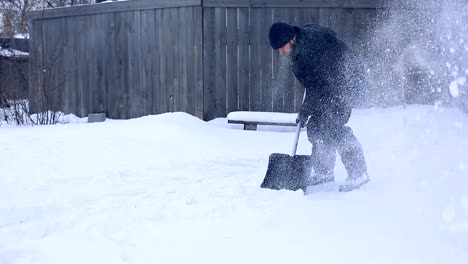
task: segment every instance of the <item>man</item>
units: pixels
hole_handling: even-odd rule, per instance
[[[312,145],[312,155],[314,170],[311,180],[311,185],[335,181],[334,170],[337,150],[348,174],[345,184],[340,186],[340,191],[346,191],[355,189],[369,182],[366,163],[361,145],[353,133],[352,129],[346,125],[350,117],[352,109],[355,105],[362,91],[364,76],[364,70],[345,42],[338,38],[333,30],[317,25],[310,24],[300,27],[293,26],[285,22],[276,22],[271,25],[269,32],[270,45],[282,55],[290,55],[292,69],[296,77],[304,87],[306,94],[296,122],[303,127],[307,125],[307,136]]]

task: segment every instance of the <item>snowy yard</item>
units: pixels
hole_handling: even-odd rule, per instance
[[[108,120],[103,123],[86,124],[86,118],[64,125],[25,127],[0,126],[0,264],[11,264],[176,263],[360,263],[437,263],[468,264],[468,116],[455,109],[436,108],[429,106],[411,106],[405,110],[401,108],[355,110],[349,124],[363,145],[368,164],[371,181],[363,190],[347,193],[326,192],[312,193],[260,189],[270,153],[290,153],[296,128],[269,129],[261,126],[259,131],[243,131],[240,125],[228,125],[225,118],[205,122],[183,113],[164,114],[124,121]],[[311,145],[302,131],[297,154],[310,154]],[[338,157],[336,171],[337,180],[345,180],[345,171]]]

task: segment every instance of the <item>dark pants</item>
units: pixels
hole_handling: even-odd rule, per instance
[[[315,174],[333,176],[336,158],[336,152],[338,152],[350,178],[357,178],[367,173],[367,167],[363,152],[362,147],[357,138],[355,137],[351,128],[344,125],[337,125],[325,127],[324,126],[309,124],[307,127],[308,140],[312,143],[312,157]]]

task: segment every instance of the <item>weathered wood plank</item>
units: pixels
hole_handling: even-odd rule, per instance
[[[239,101],[238,72],[239,68],[238,61],[238,19],[237,8],[227,8],[227,63],[226,74],[227,102],[227,113],[238,110],[239,106]]]
[[[165,29],[166,46],[169,50],[165,53],[167,66],[166,71],[166,82],[169,99],[168,97],[169,112],[173,112],[176,111],[176,100],[179,100],[178,95],[177,79],[175,73],[178,64],[177,60],[178,52],[179,52],[176,45],[176,36],[177,30],[175,24],[177,14],[177,10],[170,8],[172,9],[166,9],[164,10],[167,15],[165,19],[167,26],[163,29]]]
[[[68,19],[64,18],[62,22],[63,26],[63,32],[60,34],[63,34],[64,39],[63,52],[63,59],[64,63],[62,66],[63,71],[64,75],[64,83],[63,87],[62,110],[65,114],[70,114],[69,98],[70,82],[71,81],[70,72],[71,65],[70,64],[71,55],[70,42],[68,31],[69,30],[68,25]]]
[[[155,34],[156,30],[155,19],[155,9],[145,10],[141,11],[140,20],[141,18],[141,69],[140,74],[142,89],[142,111],[143,115],[148,115],[153,114],[153,96],[154,76],[156,72],[155,68],[160,65],[155,59],[154,53],[158,53],[156,46],[156,41]]]
[[[330,8],[320,8],[319,11],[319,24],[326,27],[330,27]]]
[[[115,85],[112,89],[110,100],[112,105],[112,112],[114,116],[119,119],[123,119],[128,118],[128,91],[127,87],[128,79],[128,44],[127,40],[128,36],[128,22],[129,12],[123,12],[121,13],[115,13],[115,41],[116,43],[114,55],[117,61],[115,70],[117,71],[114,76],[115,80]]]
[[[87,80],[86,56],[87,42],[86,44],[87,26],[86,22],[87,16],[80,16],[77,20],[78,26],[77,35],[78,33],[77,43],[78,43],[76,51],[77,55],[76,66],[77,64],[77,91],[78,109],[77,116],[83,117],[87,115],[88,107],[88,102],[89,98],[86,90]]]
[[[334,8],[330,9],[330,19],[329,24],[331,29],[335,31],[339,37],[341,37],[343,33],[343,8]]]
[[[319,8],[307,8],[306,11],[306,24],[318,24],[319,22]]]
[[[261,57],[262,44],[261,41],[262,29],[262,17],[261,15],[262,9],[258,8],[251,8],[250,13],[250,35],[249,37],[251,41],[250,44],[251,49],[250,54],[250,111],[257,111],[262,110],[262,98],[261,75],[261,68],[262,64]]]
[[[78,17],[71,17],[67,19],[67,31],[68,47],[66,59],[67,59],[67,72],[69,75],[69,86],[67,92],[67,98],[66,100],[69,107],[69,112],[78,115],[79,113],[78,94],[77,96],[78,86],[78,55],[77,51],[79,43],[78,38],[79,31],[78,33],[79,26],[78,21]]]
[[[301,26],[308,23],[307,20],[307,8],[302,8],[298,9],[295,10],[297,10],[296,14],[295,25],[300,26]]]
[[[292,111],[297,112],[300,108],[302,104],[303,94],[304,90],[303,85],[296,79],[298,78],[293,78],[294,80],[294,85],[293,89],[294,97],[294,106],[292,110]],[[302,25],[306,24],[307,16],[307,9],[301,9],[295,8],[295,23],[298,25]]]
[[[46,84],[42,87],[45,94],[43,98],[45,108],[42,110],[47,110],[58,111],[62,110],[63,103],[64,69],[63,65],[64,63],[63,53],[64,49],[63,48],[66,35],[62,34],[64,30],[64,21],[60,18],[44,21],[44,28],[43,32],[44,36],[44,54],[46,54],[44,78]]]
[[[250,42],[249,37],[250,33],[249,22],[249,8],[238,8],[239,18],[239,29],[238,33],[239,45],[239,74],[238,78],[239,94],[239,110],[245,111],[250,110],[249,88],[250,78],[249,74],[250,70],[249,44]]]
[[[95,87],[94,92],[93,110],[92,112],[96,113],[100,113],[105,112],[105,89],[106,91],[105,82],[106,77],[105,74],[105,58],[105,50],[108,49],[108,41],[106,41],[106,31],[107,27],[103,25],[107,22],[107,15],[105,14],[94,16],[94,23],[104,26],[100,27],[96,27],[94,33],[93,37],[95,41],[93,48],[91,57],[95,58],[94,72],[90,73],[94,75],[94,83]]]
[[[119,61],[116,55],[116,48],[117,42],[112,40],[116,40],[115,22],[115,18],[114,14],[110,13],[111,14],[103,14],[104,18],[103,21],[105,30],[104,31],[106,42],[106,48],[103,53],[104,80],[104,88],[104,104],[106,113],[109,118],[116,118],[116,113],[112,111],[114,110],[112,106],[116,103],[112,101],[115,87],[117,86],[116,82],[117,68]]]
[[[166,61],[166,48],[168,48],[166,45],[166,34],[165,30],[166,22],[166,9],[154,9],[155,15],[155,40],[156,48],[153,55],[156,67],[153,82],[154,82],[153,99],[153,113],[158,114],[167,112],[169,108],[168,103],[168,95],[166,79],[166,70],[167,66]]]
[[[215,64],[215,74],[216,78],[215,85],[216,94],[215,99],[215,117],[221,117],[226,116],[226,102],[227,98],[226,81],[226,47],[227,43],[226,16],[226,8],[215,8]]]
[[[187,8],[182,7],[177,9],[178,17],[183,19],[178,19],[176,24],[179,29],[178,31],[177,44],[179,52],[178,57],[178,62],[179,64],[176,78],[178,79],[179,87],[179,103],[178,110],[187,113],[191,114],[188,107],[190,101],[194,99],[188,97],[187,80],[188,75],[187,74],[188,69],[187,66],[188,51],[190,50],[188,43],[188,36],[191,29],[192,25],[186,25],[186,23],[189,19],[189,13]]]
[[[46,111],[48,107],[51,95],[51,94],[48,90],[52,90],[51,84],[51,80],[50,75],[52,72],[51,66],[53,54],[52,53],[50,34],[50,30],[49,25],[50,21],[44,21],[43,26],[42,34],[43,38],[43,53],[49,55],[44,57],[42,68],[43,70],[43,82],[40,88],[41,102],[41,111]]]
[[[282,112],[284,108],[284,79],[281,74],[285,72],[281,70],[281,64],[279,52],[276,49],[273,53],[273,73],[272,80],[273,78],[272,85],[273,83],[272,89],[272,93],[273,93],[272,97],[273,110],[271,111],[278,112]],[[281,21],[285,20],[282,14],[282,8],[273,8],[273,22]]]
[[[95,65],[95,61],[92,57],[92,51],[94,43],[93,34],[94,30],[92,26],[96,24],[93,21],[94,15],[85,15],[84,18],[85,18],[84,23],[85,29],[83,37],[85,39],[84,56],[84,60],[81,65],[82,65],[84,74],[83,78],[84,78],[83,93],[85,104],[85,110],[84,115],[86,116],[93,111],[93,99],[95,96],[93,93],[95,87],[92,82],[94,78],[95,74],[92,64],[93,62]]]
[[[356,9],[347,9],[343,10],[343,17],[342,36],[341,36],[346,43],[352,48],[353,44],[353,38],[354,18],[354,10]]]
[[[194,66],[195,90],[196,103],[195,108],[195,115],[200,118],[203,118],[204,114],[204,94],[203,55],[203,26],[202,7],[194,7],[194,16],[193,20],[194,30],[192,31],[194,36]]]
[[[94,27],[90,25],[97,25],[99,15],[91,15],[93,16],[88,16],[87,23],[89,26],[88,30],[87,53],[87,63],[88,69],[87,73],[88,77],[88,83],[87,88],[89,95],[89,104],[88,113],[95,113],[99,112],[99,105],[100,89],[98,81],[99,75],[100,75],[98,67],[98,58],[101,57],[100,51],[105,47],[102,44],[98,42],[99,36],[103,34],[98,30],[103,28],[101,27]]]
[[[272,69],[272,60],[273,52],[269,42],[268,33],[273,20],[273,8],[263,8],[260,14],[262,21],[260,29],[260,44],[261,74],[261,85],[262,107],[266,111],[273,111],[273,84],[272,80],[273,76]]]
[[[203,23],[203,39],[204,43],[203,50],[204,84],[204,119],[209,120],[215,118],[215,112],[216,114],[215,105],[216,95],[215,78],[216,80],[215,71],[215,37],[215,8],[208,8],[203,11],[204,16]]]
[[[353,34],[353,47],[357,52],[361,53],[365,53],[366,47],[366,38],[368,33],[369,13],[367,10],[363,9],[356,9],[354,13],[354,20],[353,27],[354,25]]]
[[[284,89],[284,111],[287,112],[295,112],[295,83],[296,79],[294,75],[288,60],[288,62],[284,67],[282,70],[285,71],[286,75]],[[290,8],[286,8],[284,11],[285,21],[291,21],[291,23],[293,23],[292,21],[295,21],[295,14],[296,16],[294,9]]]
[[[128,28],[127,32],[128,36],[126,41],[128,46],[128,77],[126,85],[129,97],[128,98],[128,104],[129,110],[128,117],[133,118],[138,117],[143,115],[142,106],[142,86],[141,77],[142,67],[141,48],[141,39],[140,24],[141,26],[140,13],[142,11],[132,11],[128,13]]]
[[[31,22],[32,28],[30,32],[31,39],[30,48],[30,54],[33,55],[29,57],[30,63],[29,69],[31,77],[29,81],[29,94],[31,99],[30,108],[30,112],[35,113],[39,108],[39,86],[42,82],[42,73],[40,65],[42,64],[43,53],[42,48],[42,20],[36,20]]]
[[[194,33],[195,29],[198,25],[194,24],[194,8],[183,8],[185,13],[186,21],[182,21],[183,24],[182,27],[185,27],[184,33],[186,35],[183,49],[185,62],[184,63],[185,80],[183,86],[185,91],[186,103],[185,108],[187,113],[196,116],[196,112],[195,108],[196,104],[196,90],[195,71],[196,67],[195,62],[195,40]],[[185,22],[188,21],[188,24]]]
[[[273,111],[278,112],[283,112],[285,108],[284,103],[285,93],[285,89],[287,78],[287,73],[289,69],[286,68],[287,65],[284,65],[286,61],[285,58],[281,57],[278,51],[276,49],[273,53],[273,81],[272,94]],[[291,23],[290,19],[286,14],[285,9],[281,8],[273,8],[273,22],[282,21],[286,22]]]
[[[109,13],[123,12],[143,10],[153,9],[168,8],[195,6],[201,6],[201,0],[156,0],[158,1],[150,0],[139,0],[137,1],[120,1],[116,2],[74,6],[39,10],[30,12],[28,16],[32,19],[40,19],[58,17],[63,17],[87,15]]]

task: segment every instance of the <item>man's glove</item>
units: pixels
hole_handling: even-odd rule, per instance
[[[309,115],[308,115],[301,111],[301,113],[300,111],[296,120],[296,124],[301,124],[301,127],[305,127],[305,125],[306,125],[309,118]]]

